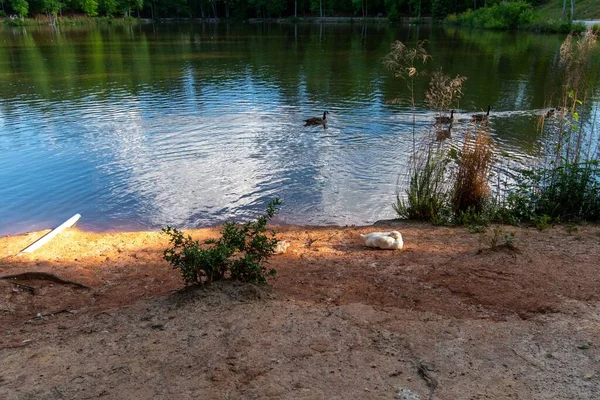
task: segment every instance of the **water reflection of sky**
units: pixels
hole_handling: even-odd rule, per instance
[[[412,119],[405,106],[390,105],[389,80],[380,67],[381,52],[365,56],[363,47],[347,43],[356,54],[354,65],[341,64],[336,70],[363,68],[349,77],[328,73],[314,81],[313,73],[321,68],[292,58],[282,63],[291,73],[280,74],[271,49],[263,64],[243,57],[232,57],[227,69],[221,58],[148,57],[156,63],[169,63],[168,74],[127,87],[114,74],[110,85],[87,86],[73,97],[73,87],[51,87],[52,98],[27,86],[0,90],[0,124],[0,200],[0,235],[53,226],[77,212],[83,214],[82,226],[94,229],[154,229],[168,224],[184,227],[203,226],[256,215],[270,199],[278,196],[285,202],[279,221],[302,224],[361,224],[392,217],[398,178],[405,176],[412,144]],[[494,87],[493,133],[499,149],[511,162],[499,163],[502,168],[516,169],[533,161],[541,146],[535,128],[542,105],[536,103],[536,90],[519,71]],[[473,104],[486,104],[493,101],[479,93],[466,99],[455,121],[452,140],[446,145],[458,146],[471,125],[469,115]],[[417,133],[430,132],[433,114],[419,107],[415,119]],[[326,108],[330,112],[328,128],[303,126],[303,118],[321,115]],[[61,78],[50,74],[47,79],[31,78],[33,88]],[[94,79],[85,69],[79,79]],[[27,62],[41,61],[28,55]],[[321,46],[320,41],[302,46]],[[117,71],[119,76],[128,76],[129,72]],[[599,114],[597,101],[594,113]]]

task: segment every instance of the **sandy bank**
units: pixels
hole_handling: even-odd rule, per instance
[[[378,251],[364,248],[357,233],[389,227],[278,227],[279,237],[292,243],[287,253],[271,259],[278,272],[271,292],[226,283],[207,291],[175,292],[182,287],[181,277],[160,258],[167,239],[157,232],[99,234],[69,229],[33,255],[13,256],[42,233],[0,238],[0,275],[32,271],[49,272],[91,287],[87,290],[44,280],[12,281],[0,280],[0,357],[4,360],[0,380],[0,398],[82,398],[99,395],[108,398],[314,398],[497,399],[512,398],[545,399],[593,398],[599,394],[600,296],[600,226],[579,227],[576,233],[559,226],[543,232],[506,226],[503,230],[515,232],[517,250],[491,250],[483,234],[471,234],[464,229],[405,223],[394,227],[402,232],[407,247],[402,251]],[[218,228],[190,231],[198,240],[218,236]]]

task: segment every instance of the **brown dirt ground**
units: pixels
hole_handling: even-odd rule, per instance
[[[279,271],[272,290],[225,282],[203,290],[182,290],[182,278],[161,259],[167,238],[157,232],[92,234],[74,229],[66,231],[32,255],[14,256],[44,232],[0,238],[0,276],[32,271],[47,272],[90,286],[90,290],[44,280],[0,280],[0,399],[78,399],[102,397],[109,399],[260,399],[600,399],[600,226],[584,226],[569,234],[564,226],[542,231],[502,226],[503,232],[515,232],[516,249],[489,249],[490,228],[486,234],[471,234],[464,229],[385,221],[372,227],[278,227],[278,237],[292,243],[286,254],[273,257],[271,264]],[[390,228],[402,231],[406,248],[398,252],[366,249],[357,233]],[[218,228],[189,231],[198,240],[218,236]]]

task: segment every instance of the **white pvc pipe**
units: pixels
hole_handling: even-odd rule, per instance
[[[32,244],[22,250],[19,254],[30,253],[36,250],[44,245],[65,229],[71,227],[76,224],[77,221],[81,218],[81,214],[77,214],[72,217],[59,226],[40,238]]]

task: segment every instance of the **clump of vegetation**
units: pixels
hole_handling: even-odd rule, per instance
[[[486,234],[482,236],[482,242],[487,245],[489,249],[494,250],[507,249],[512,250],[516,250],[516,236],[515,232],[507,232],[503,230],[499,227],[492,228],[490,235]]]
[[[594,129],[595,119],[593,107],[586,106],[586,101],[592,92],[590,83],[600,80],[600,70],[591,57],[596,48],[597,34],[589,30],[581,36],[570,34],[560,48],[560,71],[554,82],[560,82],[557,98],[551,102],[556,106],[549,134],[554,144],[534,168],[522,171],[501,184],[499,175],[497,188],[492,192],[490,182],[494,162],[492,141],[489,132],[489,125],[481,125],[475,133],[467,133],[461,150],[431,143],[418,147],[414,145],[405,193],[398,192],[394,209],[400,218],[424,220],[437,224],[448,223],[467,226],[475,232],[493,222],[513,225],[523,222],[530,223],[542,230],[557,222],[593,221],[600,220],[600,143]],[[453,80],[439,72],[435,73],[426,95],[426,104],[437,110],[448,107],[462,95],[462,79],[458,76]],[[411,103],[414,107],[414,77],[417,73],[410,64],[397,63],[404,79],[410,76]],[[585,127],[582,116],[585,112],[588,117],[590,126]],[[416,140],[413,125],[413,145]],[[413,51],[413,55],[427,53]]]
[[[534,17],[532,5],[524,1],[514,1],[512,2],[502,2],[486,7],[479,8],[475,11],[469,10],[455,17],[448,18],[448,21],[471,27],[480,28],[502,30],[515,29],[520,26],[527,24],[533,21]]]
[[[536,216],[533,218],[533,222],[536,228],[540,231],[541,231],[545,230],[549,228],[552,220],[550,216],[546,214],[542,214],[544,215]]]
[[[457,171],[454,183],[454,187],[452,201],[452,206],[455,214],[458,215],[468,210],[479,214],[483,209],[490,195],[489,178],[492,162],[493,150],[489,133],[485,128],[480,127],[475,135],[468,133],[465,138],[462,150],[459,154],[457,160]]]
[[[224,279],[231,279],[246,282],[262,284],[266,282],[267,277],[275,275],[276,271],[266,266],[268,259],[273,255],[278,242],[273,231],[270,236],[266,234],[266,226],[269,220],[278,212],[280,201],[276,199],[269,203],[266,213],[254,220],[241,225],[231,222],[225,223],[221,237],[217,240],[208,240],[203,243],[211,247],[205,248],[198,241],[178,230],[169,226],[161,230],[169,236],[170,247],[163,251],[163,258],[172,265],[173,269],[179,269],[186,285],[200,285]]]
[[[548,221],[552,220],[565,222],[576,220],[582,220],[595,221],[600,220],[600,167],[597,161],[593,160],[579,164],[566,164],[562,166],[553,168],[542,168],[531,171],[522,171],[517,190],[512,195],[510,199],[514,212],[520,220],[534,222],[537,226],[541,220]]]
[[[543,164],[532,170],[521,172],[515,189],[509,199],[514,212],[521,220],[534,222],[544,215],[548,216],[551,220],[564,222],[578,220],[586,220],[591,221],[600,220],[600,164],[597,160],[599,145],[598,138],[593,136],[593,129],[586,132],[580,113],[585,111],[585,102],[590,94],[588,83],[590,79],[597,79],[597,66],[591,66],[591,55],[596,49],[597,34],[589,30],[580,37],[568,35],[560,49],[560,64],[559,79],[562,84],[557,101],[561,108],[558,126],[548,133],[555,136],[555,145]]]
[[[522,0],[517,1],[501,2],[474,10],[469,10],[460,14],[451,14],[447,16],[445,21],[450,24],[479,28],[497,30],[508,30],[521,29],[539,32],[558,33],[581,32],[585,31],[585,25],[580,23],[574,24],[569,20],[555,20],[539,14],[535,12],[532,4]]]
[[[393,207],[400,218],[428,221],[440,223],[447,208],[448,194],[447,186],[445,181],[447,161],[444,157],[443,153],[434,151],[436,150],[429,146],[425,151],[425,156],[416,160],[410,170],[408,187],[404,196],[397,192],[397,200]],[[414,156],[419,157],[418,153]]]

